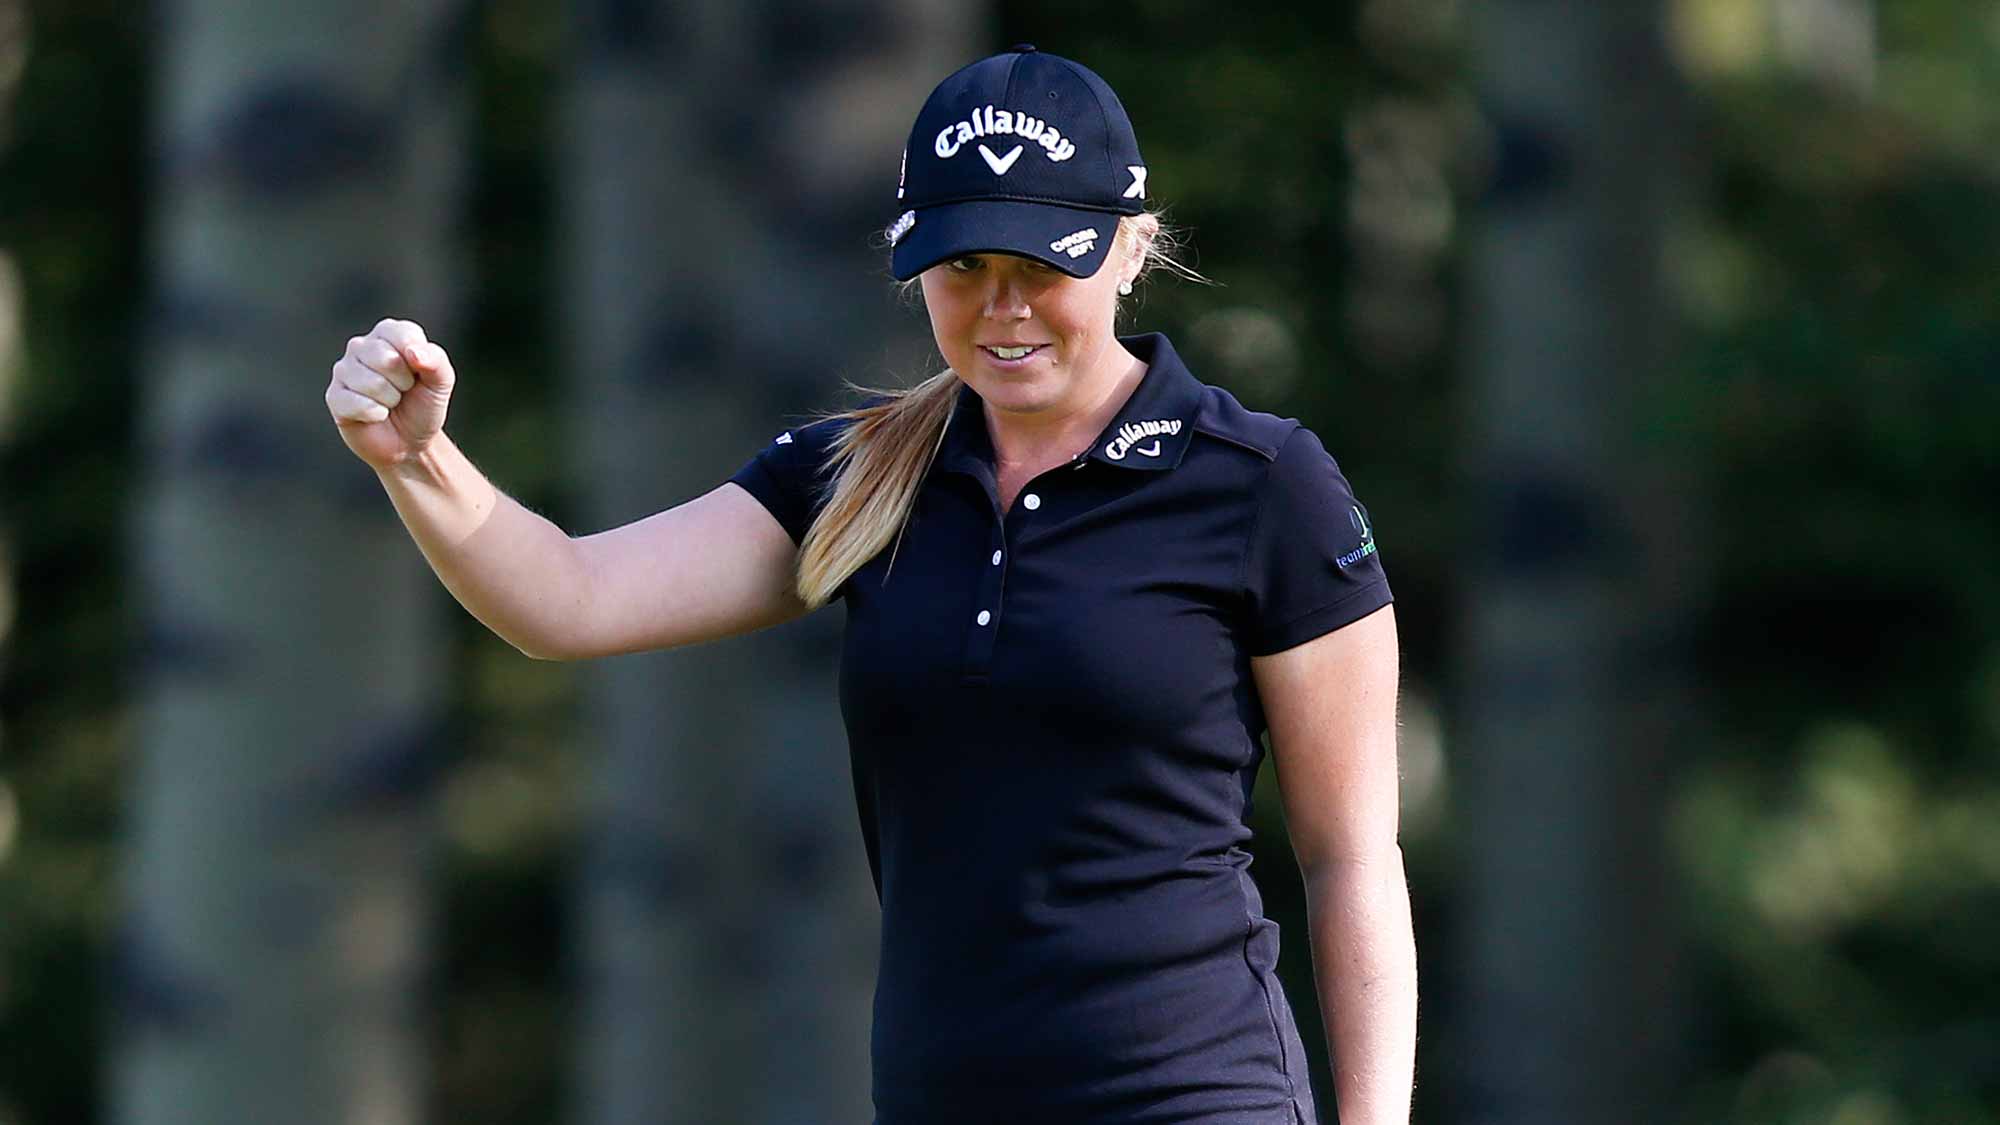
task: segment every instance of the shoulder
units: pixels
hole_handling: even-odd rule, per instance
[[[853,419],[837,415],[805,418],[781,430],[768,439],[730,479],[775,510],[784,509],[781,522],[800,513],[820,498],[831,476],[836,440],[853,424]],[[804,528],[786,524],[799,535]]]
[[[1275,462],[1293,435],[1304,428],[1297,419],[1249,409],[1225,389],[1211,385],[1204,385],[1202,398],[1193,423],[1195,432],[1254,454],[1265,463]]]
[[[808,418],[778,432],[729,478],[770,510],[796,543],[802,542],[809,525],[829,492],[837,438],[853,424],[853,418],[836,415]]]
[[[1340,467],[1314,431],[1295,418],[1249,409],[1225,389],[1207,385],[1195,422],[1195,433],[1213,439],[1218,449],[1227,450],[1237,470],[1224,475],[1239,482],[1260,509],[1296,515],[1344,510],[1353,502],[1352,491]]]
[[[837,439],[855,424],[856,419],[850,412],[827,415],[811,416],[796,422],[774,435],[765,448],[766,454],[782,461],[820,466]]]

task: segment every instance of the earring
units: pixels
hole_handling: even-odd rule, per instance
[[[1128,280],[1126,281],[1121,281],[1118,287],[1117,292],[1122,296],[1128,296],[1132,294],[1133,290],[1133,284]]]

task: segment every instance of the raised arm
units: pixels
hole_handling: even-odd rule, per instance
[[[455,376],[448,355],[409,321],[383,320],[368,335],[351,339],[326,392],[327,405],[351,451],[374,469],[415,541],[445,586],[468,611],[523,653],[541,659],[579,659],[695,643],[775,624],[805,612],[794,591],[795,544],[773,516],[738,486],[730,483],[667,511],[604,533],[576,539],[500,492],[441,431]]]
[[[1408,1125],[1412,1087],[1417,999],[1415,955],[1408,894],[1398,837],[1399,801],[1396,726],[1398,647],[1392,607],[1385,606],[1369,615],[1283,652],[1253,658],[1253,670],[1268,719],[1287,828],[1305,883],[1315,980],[1331,1050],[1340,1121],[1345,1125]]]

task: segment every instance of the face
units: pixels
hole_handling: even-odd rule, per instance
[[[1014,413],[1068,412],[1086,407],[1094,390],[1117,376],[1125,358],[1113,335],[1118,287],[1134,271],[1131,255],[1118,246],[1093,277],[1078,279],[1032,259],[1006,254],[974,254],[942,263],[921,274],[923,294],[936,341],[945,361],[994,409]]]

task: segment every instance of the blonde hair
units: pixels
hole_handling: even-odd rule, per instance
[[[947,369],[909,388],[869,388],[848,384],[851,390],[874,399],[864,406],[823,414],[819,420],[845,419],[853,422],[831,443],[822,472],[831,479],[830,495],[800,544],[797,578],[797,594],[810,609],[824,605],[851,575],[885,548],[891,548],[890,569],[894,566],[894,548],[914,506],[915,497],[950,424],[962,383],[956,372]],[[1134,283],[1157,268],[1204,284],[1208,280],[1174,256],[1182,244],[1178,234],[1165,226],[1155,212],[1121,218],[1107,266],[1137,252],[1141,262]],[[920,284],[914,279],[902,284],[906,294]]]

